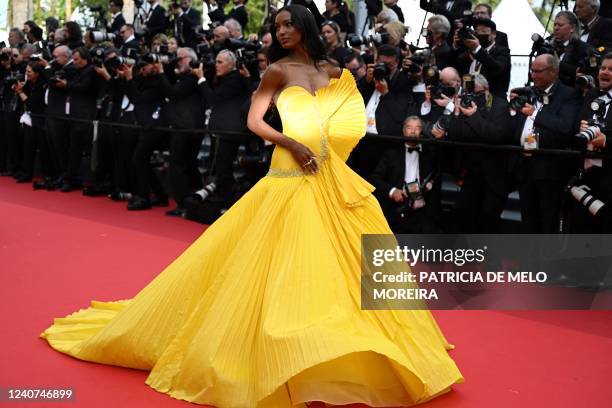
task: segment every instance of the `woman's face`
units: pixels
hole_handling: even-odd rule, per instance
[[[336,9],[336,4],[331,0],[325,0],[325,7],[327,12],[329,12],[335,9]]]
[[[322,34],[326,44],[329,46],[334,46],[336,45],[338,41],[338,37],[336,33],[333,28],[329,25],[324,25],[322,28]]]
[[[288,11],[284,10],[282,12],[278,13],[275,19],[276,37],[282,47],[286,49],[292,49],[302,43],[302,33],[296,28],[291,20],[291,15]]]
[[[30,81],[36,81],[38,78],[39,74],[34,71],[31,66],[27,66],[26,71],[26,76],[29,82]]]
[[[178,44],[176,39],[175,38],[171,38],[168,42],[168,51],[171,53],[176,53],[178,48]]]

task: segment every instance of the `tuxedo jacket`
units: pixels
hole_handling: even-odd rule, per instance
[[[93,65],[88,65],[82,69],[75,69],[74,74],[67,82],[67,88],[70,105],[70,117],[86,119],[94,119],[96,112],[96,102],[98,87],[98,78],[95,72]]]
[[[177,19],[174,26],[175,34],[182,46],[195,49],[197,44],[197,37],[195,31],[196,27],[200,25],[201,21],[200,14],[196,9],[190,8]]]
[[[599,185],[590,187],[595,187],[600,191],[607,192],[608,195],[612,194],[612,159],[603,159],[601,170],[591,167],[590,172],[595,170],[599,173],[595,181]],[[590,108],[591,102],[595,99],[601,96],[601,91],[597,88],[591,90],[586,94],[579,114],[578,121],[592,119],[593,113]],[[601,153],[612,156],[612,105],[608,110],[605,118],[606,128],[606,145]]]
[[[68,92],[66,88],[57,87],[54,82],[49,80],[50,78],[54,77],[57,72],[61,70],[68,72],[74,69],[74,64],[70,63],[63,67],[60,67],[54,63],[51,63],[50,68],[44,69],[43,74],[48,85],[48,91],[46,114],[52,116],[61,116],[65,115],[65,105]]]
[[[234,70],[225,76],[220,78],[211,86],[208,81],[204,82],[199,85],[199,89],[203,98],[203,103],[212,109],[210,119],[208,126],[210,130],[218,130],[243,131],[246,124],[245,119],[240,109],[251,94],[251,84],[249,79],[243,77],[238,71]],[[221,135],[222,138],[229,141],[242,141],[244,137],[236,135]]]
[[[122,14],[123,13],[119,13],[115,19],[112,22],[109,28],[108,29],[109,32],[114,33],[119,33],[120,30],[122,26],[126,24],[126,21]]]
[[[146,22],[146,26],[148,30],[148,43],[157,33],[165,33],[168,24],[166,14],[166,10],[159,4],[153,11]]]
[[[371,176],[372,183],[376,189],[374,193],[378,199],[385,215],[391,222],[398,217],[397,209],[403,203],[396,203],[390,199],[389,194],[392,188],[402,189],[404,181],[406,166],[406,149],[403,143],[396,142],[394,147],[385,150],[381,156]],[[421,184],[427,177],[432,182],[433,188],[423,194],[426,202],[426,213],[431,216],[437,217],[439,213],[440,198],[441,190],[441,175],[439,169],[439,163],[437,153],[435,147],[428,145],[424,145],[419,155],[419,175]]]
[[[491,93],[500,97],[506,97],[510,81],[511,65],[510,49],[501,46],[496,43],[489,53],[483,46],[474,56],[475,60],[481,64],[480,73],[486,77],[489,83]],[[456,67],[461,75],[468,73],[472,62],[469,56],[469,51],[465,51],[457,56]]]
[[[552,87],[548,97],[549,103],[544,105],[535,117],[534,128],[539,134],[539,148],[564,149],[570,147],[572,138],[577,129],[577,119],[582,100],[578,91],[557,81]],[[535,155],[531,157],[515,156],[515,160],[525,169],[523,165],[528,163],[527,172],[522,174],[536,180],[565,181],[576,170],[570,166],[572,162],[561,156],[553,156]],[[512,140],[514,145],[519,145],[526,118],[522,113],[518,112],[512,119]]]
[[[435,57],[436,65],[439,70],[441,70],[447,67],[455,65],[455,56],[453,51],[448,43],[444,42],[442,45],[437,47],[433,49],[433,53]]]
[[[138,56],[140,53],[140,47],[139,42],[138,40],[134,38],[134,39],[122,44],[120,48],[120,51],[123,56],[127,56],[129,48],[130,49],[134,49],[137,53]]]
[[[439,0],[435,1],[429,0],[420,0],[420,7],[424,10],[434,14],[441,14],[445,16],[453,26],[455,20],[463,18],[463,12],[467,10],[471,10],[472,8],[471,0],[455,0],[450,10],[447,9],[446,5],[449,1]]]
[[[608,50],[612,48],[612,19],[606,18],[600,16],[590,29],[588,37],[586,43],[596,48],[603,46],[607,48]]]
[[[559,78],[563,84],[571,87],[574,86],[576,78],[576,70],[581,62],[586,58],[589,47],[588,44],[578,39],[571,39],[565,50],[565,52],[559,64]]]
[[[509,106],[505,98],[492,95],[491,99],[483,106],[479,106],[475,114],[469,117],[463,116],[456,117],[451,121],[448,131],[448,139],[466,142],[474,142],[487,144],[502,145],[511,144],[509,128],[510,122]],[[504,198],[508,192],[508,157],[506,153],[489,150],[461,150],[459,152],[461,168],[470,173],[480,175],[485,181],[488,188]]]
[[[163,74],[150,76],[137,76],[129,81],[123,81],[125,93],[134,105],[134,114],[138,123],[142,126],[149,127],[163,126],[166,124],[164,112],[162,110],[165,104],[162,82],[165,80]],[[159,108],[159,116],[155,119],[154,114]]]
[[[246,9],[246,6],[242,6],[240,7],[234,8],[230,11],[225,19],[226,20],[232,18],[239,22],[244,30],[245,29],[248,22],[248,13]]]
[[[192,129],[203,128],[204,120],[204,110],[200,91],[198,90],[197,77],[189,73],[176,75],[176,83],[171,85],[166,76],[162,74],[160,82],[165,97],[169,98],[169,103],[166,110],[168,121],[173,127],[180,129]]]

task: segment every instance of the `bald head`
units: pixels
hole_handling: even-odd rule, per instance
[[[543,91],[549,87],[557,80],[559,68],[559,62],[556,56],[548,54],[544,54],[535,58],[532,63],[531,70],[531,77],[536,88]]]
[[[57,46],[53,51],[53,57],[60,65],[64,65],[69,61],[72,56],[72,52],[68,46]]]
[[[447,86],[451,86],[455,88],[459,87],[461,83],[461,79],[459,73],[454,67],[448,67],[443,69],[440,73],[440,81]]]
[[[213,31],[213,35],[214,43],[217,44],[221,44],[225,42],[226,40],[230,38],[230,34],[228,28],[224,26],[217,26]]]

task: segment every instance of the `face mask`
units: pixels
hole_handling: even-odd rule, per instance
[[[475,100],[476,105],[481,108],[485,106],[487,100],[486,93],[481,93],[483,94],[477,94]]]
[[[479,41],[481,46],[486,48],[487,47],[490,45],[491,45],[491,40],[489,35],[486,35],[480,34],[475,37],[477,37]]]

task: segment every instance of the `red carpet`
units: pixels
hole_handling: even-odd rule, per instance
[[[77,193],[33,191],[30,185],[17,185],[11,178],[1,177],[0,182],[0,297],[0,387],[73,387],[77,400],[63,403],[14,403],[0,402],[0,406],[41,407],[188,407],[188,403],[175,400],[144,385],[147,372],[81,362],[54,351],[37,335],[51,324],[52,318],[62,316],[87,306],[91,300],[113,300],[132,297],[198,236],[205,228],[195,223],[163,216],[164,209],[135,213],[125,211],[125,203],[115,203],[105,198],[86,198]],[[609,407],[612,396],[609,380],[612,376],[612,312],[539,312],[445,311],[434,313],[448,339],[457,347],[452,353],[467,380],[451,392],[422,406],[429,408],[531,407]]]

